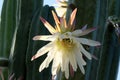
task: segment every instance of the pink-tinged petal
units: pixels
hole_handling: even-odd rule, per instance
[[[70,25],[73,25],[74,21],[76,16],[77,8],[75,9],[74,10],[71,14],[70,19]]]
[[[52,14],[56,24],[58,31],[62,31],[60,29],[60,22],[57,16],[53,10],[52,13]]]
[[[74,71],[71,65],[70,66],[70,73],[71,77],[74,77]]]
[[[60,28],[63,30],[65,30],[65,28],[68,28],[67,25],[66,21],[64,17],[60,17]]]
[[[56,80],[57,79],[57,75],[52,75],[52,80]]]
[[[87,28],[87,24],[84,26],[83,27],[81,30],[86,30]]]
[[[48,31],[52,34],[56,33],[56,30],[47,22],[44,18],[40,17],[40,19],[48,30],[50,30]]]
[[[0,71],[1,80],[4,80],[4,76],[2,71],[2,67],[1,66]]]
[[[84,38],[76,38],[76,40],[83,44],[91,46],[100,46],[101,45],[100,42],[88,39]]]
[[[65,18],[61,17],[60,18],[60,27],[63,28],[64,28],[64,21],[63,23],[64,20],[63,19]]]
[[[68,28],[65,18],[63,18],[63,23],[65,28]]]
[[[13,80],[14,76],[15,78],[15,74],[14,72],[11,76],[10,74],[9,80]]]
[[[20,76],[17,80],[25,80],[25,77],[24,76]]]
[[[60,22],[57,16],[53,10],[52,12],[52,16],[53,14],[54,19],[58,25],[59,23],[60,25]]]
[[[39,35],[34,37],[33,36],[33,40],[40,40],[47,41],[51,41],[55,40],[55,36],[53,35]]]
[[[97,29],[95,28],[88,28],[90,29],[83,30],[83,32],[78,35],[80,36],[87,35],[89,33],[94,31],[95,30]]]
[[[43,55],[49,51],[52,47],[53,46],[53,42],[51,42],[49,43],[41,48],[42,49],[39,49],[35,55],[31,58],[31,62],[32,61],[37,58]]]
[[[83,47],[80,43],[80,47],[79,45],[80,49],[80,51],[89,59],[91,60],[92,58],[91,54],[83,48]]]
[[[99,60],[98,59],[95,55],[91,54],[92,58],[94,58],[95,60]]]
[[[73,31],[72,34],[74,36],[78,36],[76,37],[86,35],[91,32],[97,29],[95,28],[92,28],[84,30],[81,29]]]

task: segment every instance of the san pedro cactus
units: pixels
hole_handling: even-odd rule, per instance
[[[80,26],[83,26],[87,24],[89,28],[92,27],[96,27],[96,30],[91,34],[86,35],[88,36],[83,36],[98,41],[102,44],[96,48],[90,47],[86,45],[83,47],[88,51],[89,51],[94,58],[98,58],[96,59],[89,60],[84,56],[81,57],[87,62],[87,65],[83,68],[85,68],[85,75],[82,74],[80,70],[75,68],[75,64],[73,65],[71,64],[73,68],[74,74],[74,76],[69,76],[69,79],[68,77],[68,72],[67,74],[65,70],[62,71],[65,71],[65,75],[60,71],[56,76],[52,76],[51,70],[52,68],[52,63],[50,63],[49,67],[39,72],[39,67],[47,56],[46,54],[37,59],[33,61],[31,61],[32,56],[35,55],[38,49],[47,44],[50,44],[47,42],[39,41],[35,41],[34,42],[33,37],[37,35],[50,35],[50,32],[45,28],[44,23],[45,25],[43,18],[41,23],[40,17],[42,17],[47,21],[53,26],[57,25],[55,20],[54,22],[54,18],[51,11],[55,11],[55,9],[52,5],[51,7],[47,5],[43,7],[43,4],[44,0],[31,0],[27,1],[23,0],[4,0],[1,17],[0,34],[0,66],[3,72],[4,79],[7,80],[50,80],[54,77],[55,77],[56,80],[66,80],[66,77],[70,80],[115,80],[116,78],[120,53],[120,36],[119,27],[120,21],[119,23],[120,11],[120,0],[92,0],[94,1],[88,0],[68,0],[68,3],[64,0],[63,1],[58,0],[58,2],[62,3],[62,8],[67,8],[67,12],[64,14],[64,18],[66,15],[66,23],[69,23],[70,17],[70,15],[75,8],[77,9],[75,20],[75,25],[76,29],[81,29],[82,27]],[[109,20],[109,16],[115,16],[119,19],[118,20],[117,22],[111,21]],[[68,41],[71,41],[67,39],[64,43]],[[59,21],[60,17],[57,16]],[[62,21],[62,17],[60,21]],[[58,30],[60,29],[56,29],[56,31]],[[59,43],[60,47],[61,43]]]

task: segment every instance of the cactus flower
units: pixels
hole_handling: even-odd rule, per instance
[[[90,53],[84,49],[83,45],[94,46],[99,46],[100,44],[99,42],[92,40],[84,38],[81,38],[81,36],[85,35],[95,30],[95,28],[87,29],[85,28],[88,26],[86,26],[81,29],[75,30],[74,25],[75,27],[74,22],[77,10],[76,8],[72,13],[70,17],[70,19],[67,25],[65,18],[60,18],[60,21],[54,12],[52,11],[53,16],[56,24],[55,28],[53,27],[43,18],[42,17],[40,18],[43,23],[47,29],[48,29],[51,34],[52,35],[39,35],[34,37],[33,40],[37,40],[50,41],[47,45],[44,46],[40,49],[37,52],[32,58],[31,60],[33,60],[47,53],[47,56],[43,62],[40,66],[39,71],[41,72],[43,69],[48,67],[51,61],[52,63],[52,75],[55,76],[60,69],[63,73],[64,72],[66,78],[68,79],[69,77],[69,70],[70,66],[72,67],[73,71],[76,71],[78,66],[83,74],[85,74],[84,65],[85,67],[86,63],[84,59],[83,60],[83,55],[85,55],[90,61],[92,58],[92,57]]]

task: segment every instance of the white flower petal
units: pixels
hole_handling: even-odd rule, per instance
[[[64,72],[65,71],[64,64],[65,66],[64,57],[62,55],[61,60],[62,60],[60,65],[61,67],[61,71]]]
[[[80,47],[80,51],[89,59],[90,59],[91,61],[92,57],[89,52],[85,50],[81,44],[78,46]]]
[[[75,54],[73,51],[71,54],[70,52],[69,59],[70,63],[74,71],[78,70],[77,69],[77,64]]]
[[[75,57],[78,63],[78,60],[80,64],[81,62],[81,65],[86,65],[86,63],[83,58],[82,55],[82,54],[83,53],[79,52],[74,54],[77,56]]]
[[[91,46],[99,46],[101,44],[97,41],[96,41],[84,38],[76,38],[76,40],[83,44]]]
[[[74,36],[81,36],[86,35],[91,32],[95,30],[97,28],[91,28],[89,29],[83,30],[81,29],[73,31],[72,34]]]
[[[78,29],[72,32],[72,36],[79,36],[83,31],[80,29]]]
[[[47,56],[48,60],[47,58],[46,65],[47,63],[46,68],[50,65],[49,64],[53,59],[56,53],[57,52],[51,49]]]
[[[69,61],[67,61],[65,65],[65,76],[68,80],[69,76]]]
[[[52,49],[51,50],[48,54],[46,58],[41,65],[39,69],[40,73],[43,69],[48,67],[50,62],[53,60],[55,54],[53,49],[53,52]]]
[[[33,36],[33,40],[37,40],[50,41],[54,41],[56,37],[57,36],[51,35],[39,35],[34,37]]]
[[[59,61],[55,62],[54,61],[53,59],[52,70],[52,75],[56,75],[60,68],[60,64]],[[54,64],[56,65],[53,65]]]
[[[80,69],[83,74],[85,74],[85,70],[83,66],[79,63],[78,64]]]
[[[61,69],[64,73],[65,71],[65,76],[68,80],[69,74],[69,57],[67,55],[63,55],[62,58],[62,67]],[[68,54],[67,52],[66,54]]]
[[[83,60],[81,52],[80,54],[78,53],[76,53],[76,59],[79,67],[82,73],[85,74],[85,71],[83,65],[86,65],[86,62]]]
[[[61,52],[62,51],[60,51],[62,55],[61,59],[62,61],[61,62],[61,66],[60,64],[61,68],[61,71],[64,72],[65,70],[65,60],[64,62],[66,54]],[[68,58],[67,57],[67,59],[68,59]]]
[[[41,48],[41,49],[38,50],[36,54],[32,57],[31,61],[43,55],[51,49],[53,45],[53,42],[51,42],[49,43]]]
[[[39,72],[40,72],[45,68],[47,64],[46,65],[47,57],[40,66],[39,68]]]
[[[52,70],[52,74],[53,76],[56,75],[60,68],[60,65],[62,57],[58,55],[60,54],[59,53],[56,53],[54,59],[53,58]]]

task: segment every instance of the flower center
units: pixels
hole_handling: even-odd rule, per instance
[[[68,46],[66,47],[71,48],[73,44],[73,40],[69,38],[66,38],[62,39],[61,44],[64,46]]]
[[[58,38],[57,42],[56,40],[57,49],[65,52],[68,51],[66,52],[73,50],[75,46],[75,44],[73,40],[73,39],[68,38],[64,38],[61,40]]]

